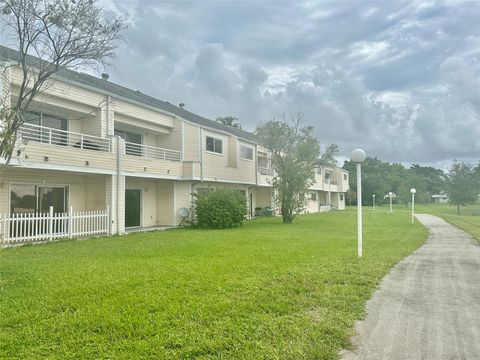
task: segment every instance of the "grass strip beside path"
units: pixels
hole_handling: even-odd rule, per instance
[[[356,255],[356,213],[352,210],[300,216],[293,225],[283,225],[278,218],[249,221],[240,229],[211,231],[189,229],[135,234],[82,241],[68,241],[0,250],[1,281],[0,358],[19,359],[251,359],[336,359],[341,348],[348,347],[355,320],[364,317],[364,306],[379,282],[394,264],[420,246],[426,238],[426,230],[419,224],[411,225],[408,213],[364,212],[364,258],[358,259]]]
[[[460,215],[457,215],[457,211],[456,207],[445,204],[420,204],[416,206],[416,211],[436,215],[442,218],[448,222],[467,232],[480,242],[480,204],[470,205],[472,206],[461,207]]]

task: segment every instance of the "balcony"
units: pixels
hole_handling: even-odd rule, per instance
[[[176,162],[181,162],[182,155],[180,151],[162,148],[146,145],[128,142],[125,142],[125,154],[130,155],[142,157],[149,159],[158,160],[162,160]]]
[[[110,139],[89,135],[71,132],[37,125],[25,123],[19,128],[19,133],[23,141],[33,142],[81,149],[99,151],[110,152],[111,148]]]
[[[274,173],[273,169],[264,167],[258,167],[258,170],[259,174],[267,176],[273,176],[274,174]]]

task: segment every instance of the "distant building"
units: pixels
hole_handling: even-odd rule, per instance
[[[447,203],[448,201],[448,196],[445,194],[435,194],[431,196],[432,202],[437,203]]]

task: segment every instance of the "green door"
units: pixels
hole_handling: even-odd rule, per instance
[[[125,227],[137,227],[141,226],[141,220],[140,222],[141,214],[141,189],[126,189],[125,194]]]

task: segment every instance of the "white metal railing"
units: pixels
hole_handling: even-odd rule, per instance
[[[89,135],[40,126],[35,124],[23,123],[19,130],[19,133],[23,140],[72,147],[82,149],[102,151],[110,151],[111,148],[110,143],[110,139]]]
[[[109,208],[107,205],[107,209],[102,211],[94,211],[74,212],[71,207],[69,212],[61,213],[54,213],[51,206],[48,213],[24,213],[0,214],[0,243],[7,244],[38,241],[52,240],[62,238],[66,238],[83,237],[93,235],[110,234],[110,223]]]
[[[258,167],[258,171],[261,175],[272,176],[274,175],[273,169],[269,168],[262,167]]]
[[[153,146],[146,145],[128,142],[125,142],[125,153],[129,155],[140,156],[153,159],[157,159],[177,162],[181,162],[181,151],[166,149]]]

